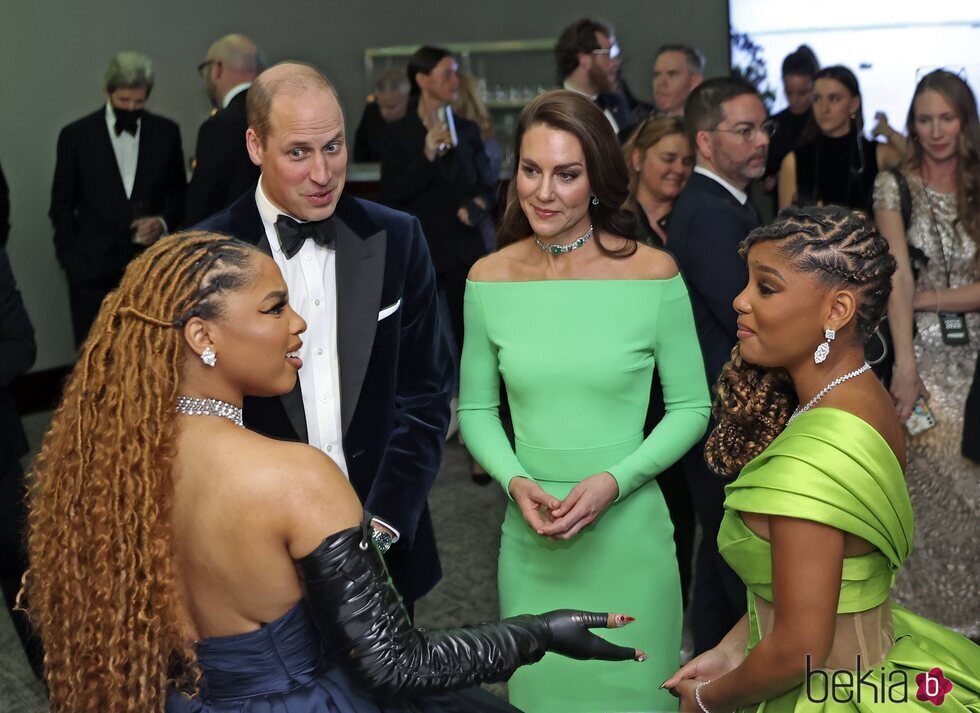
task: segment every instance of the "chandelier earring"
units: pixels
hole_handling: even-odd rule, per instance
[[[200,357],[203,363],[209,367],[214,368],[216,364],[216,354],[213,349],[209,344],[205,348]]]
[[[830,343],[834,340],[836,335],[835,330],[829,329],[825,329],[824,335],[826,341],[823,342],[818,346],[813,355],[814,362],[817,364],[824,362],[830,353]]]

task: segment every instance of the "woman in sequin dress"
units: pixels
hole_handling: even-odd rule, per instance
[[[875,183],[874,200],[875,216],[898,263],[888,314],[895,345],[895,366],[890,387],[901,419],[907,420],[918,397],[925,397],[937,426],[910,438],[907,480],[916,519],[915,549],[898,579],[894,597],[907,607],[975,639],[980,638],[980,541],[976,536],[980,513],[980,466],[961,455],[965,400],[974,376],[980,339],[980,312],[959,313],[970,336],[964,345],[943,330],[938,312],[960,308],[949,302],[947,290],[979,282],[978,245],[980,238],[980,128],[975,97],[967,84],[953,74],[940,70],[925,76],[917,87],[907,119],[911,150],[901,170],[911,193],[911,218],[907,231],[903,226],[899,185],[893,173],[880,173]],[[932,293],[938,301],[930,311],[913,312],[913,293]],[[926,258],[913,276],[909,258],[910,247],[920,249]]]

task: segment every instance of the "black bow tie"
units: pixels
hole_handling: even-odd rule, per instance
[[[118,137],[124,131],[135,137],[137,130],[137,121],[125,122],[121,119],[117,119],[114,126],[115,134]]]
[[[313,239],[318,245],[327,246],[334,241],[335,233],[335,225],[328,219],[301,223],[285,215],[280,214],[277,219],[275,225],[281,247],[287,258],[292,258],[300,249],[306,239]]]

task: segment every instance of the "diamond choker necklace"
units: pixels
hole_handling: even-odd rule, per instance
[[[594,230],[594,226],[590,224],[590,227],[586,233],[568,244],[550,244],[543,241],[535,235],[535,245],[544,252],[556,255],[562,255],[573,251],[583,246],[592,237]]]
[[[862,366],[855,370],[845,374],[832,381],[828,384],[814,397],[806,404],[796,408],[788,420],[786,425],[788,425],[799,416],[808,411],[823,397],[830,391],[845,382],[867,371],[872,367],[866,361]]]
[[[207,415],[223,417],[231,421],[240,427],[244,427],[241,408],[215,398],[198,398],[183,396],[178,396],[175,411],[180,414],[189,415]]]

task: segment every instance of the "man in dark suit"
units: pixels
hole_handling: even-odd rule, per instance
[[[375,84],[373,100],[366,104],[355,134],[354,151],[354,161],[359,162],[378,162],[382,161],[385,128],[387,124],[403,118],[406,114],[408,105],[410,86],[406,73],[403,69],[391,68],[381,74]]]
[[[187,226],[193,225],[227,207],[258,179],[259,169],[250,160],[245,143],[245,133],[248,127],[246,112],[247,93],[249,85],[263,68],[264,60],[261,52],[252,40],[240,34],[230,34],[216,41],[209,49],[205,60],[198,67],[204,81],[205,89],[215,111],[200,127],[197,139],[194,171],[187,189],[186,206],[183,224]]]
[[[346,474],[370,514],[378,546],[391,549],[385,557],[394,580],[409,605],[435,585],[441,574],[426,498],[439,467],[455,378],[447,337],[439,313],[433,268],[419,222],[412,216],[342,194],[348,165],[343,114],[333,85],[313,67],[297,63],[282,63],[260,74],[249,91],[247,144],[253,161],[262,168],[259,183],[224,211],[195,227],[225,233],[259,246],[273,257],[286,280],[292,305],[309,323],[300,357],[304,360],[296,389],[283,397],[246,399],[243,415],[248,426],[274,437],[307,442],[327,453]]]
[[[137,52],[121,52],[111,60],[105,79],[106,106],[66,126],[59,135],[56,166],[49,215],[54,225],[56,255],[67,275],[75,345],[83,342],[105,296],[117,285],[129,261],[168,230],[176,228],[183,215],[186,184],[179,127],[173,122],[145,111],[143,107],[153,87],[153,70],[150,58]]]
[[[749,281],[745,263],[738,253],[739,244],[760,223],[745,194],[751,181],[763,176],[770,133],[766,110],[754,87],[740,80],[721,78],[706,81],[691,92],[685,107],[685,123],[697,151],[697,167],[675,204],[668,230],[668,249],[673,253],[688,286],[709,383],[714,385],[736,342],[737,315],[731,303]],[[703,534],[696,567],[692,611],[696,655],[715,646],[745,612],[745,589],[737,575],[728,566],[717,551],[717,536],[723,512],[724,481],[708,469],[703,457],[704,440],[686,454],[683,463]]]
[[[583,18],[568,26],[559,37],[554,50],[559,84],[565,89],[585,95],[599,105],[622,142],[626,140],[637,122],[626,97],[616,89],[619,82],[620,49],[608,26],[588,18]]]
[[[34,363],[36,352],[33,328],[15,283],[6,250],[0,246],[0,584],[8,611],[35,674],[40,678],[43,673],[43,658],[41,646],[22,611],[15,611],[16,597],[28,562],[24,545],[24,530],[26,525],[24,473],[18,460],[28,452],[28,443],[9,388],[14,379],[28,371]]]

